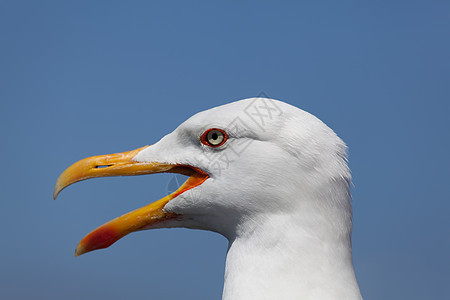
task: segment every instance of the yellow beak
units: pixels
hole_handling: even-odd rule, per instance
[[[91,251],[108,247],[124,236],[134,231],[149,227],[154,224],[167,220],[179,217],[178,215],[164,211],[164,206],[171,200],[182,193],[203,183],[209,177],[206,173],[194,167],[182,165],[176,165],[153,162],[138,162],[133,159],[139,152],[148,147],[146,146],[135,150],[108,155],[95,156],[83,159],[75,163],[68,168],[61,174],[56,183],[53,196],[55,200],[61,190],[70,185],[76,182],[91,178],[99,177],[140,175],[165,172],[178,173],[190,176],[188,180],[175,192],[155,202],[114,219],[99,227],[84,237],[78,245],[75,252],[75,257]]]

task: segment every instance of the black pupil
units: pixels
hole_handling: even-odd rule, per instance
[[[214,132],[212,135],[212,139],[215,140],[219,139],[218,138],[218,134]]]

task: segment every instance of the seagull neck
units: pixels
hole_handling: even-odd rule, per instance
[[[223,300],[274,299],[362,299],[353,269],[350,237],[351,233],[351,224],[347,231],[336,227],[325,218],[321,222],[321,216],[316,216],[292,214],[289,218],[284,215],[265,216],[251,220],[240,226],[240,232],[234,238],[229,238],[230,242],[227,256]]]

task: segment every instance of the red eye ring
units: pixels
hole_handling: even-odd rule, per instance
[[[205,145],[215,148],[219,147],[225,143],[227,141],[228,137],[227,133],[223,130],[218,128],[210,128],[204,132],[200,138],[200,141]]]

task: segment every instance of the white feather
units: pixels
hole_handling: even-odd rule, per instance
[[[179,126],[176,130],[137,155],[135,159],[139,161],[154,161],[192,165],[205,171],[211,176],[203,184],[176,197],[166,205],[165,209],[183,216],[182,220],[175,221],[167,226],[211,230],[224,235],[230,242],[227,256],[223,300],[272,299],[362,299],[353,269],[351,246],[352,214],[349,187],[351,176],[347,165],[345,144],[329,127],[312,115],[291,105],[275,100],[263,98],[253,98],[239,101],[198,113]],[[229,139],[224,145],[216,149],[200,144],[199,137],[208,128],[220,128],[227,132]]]

